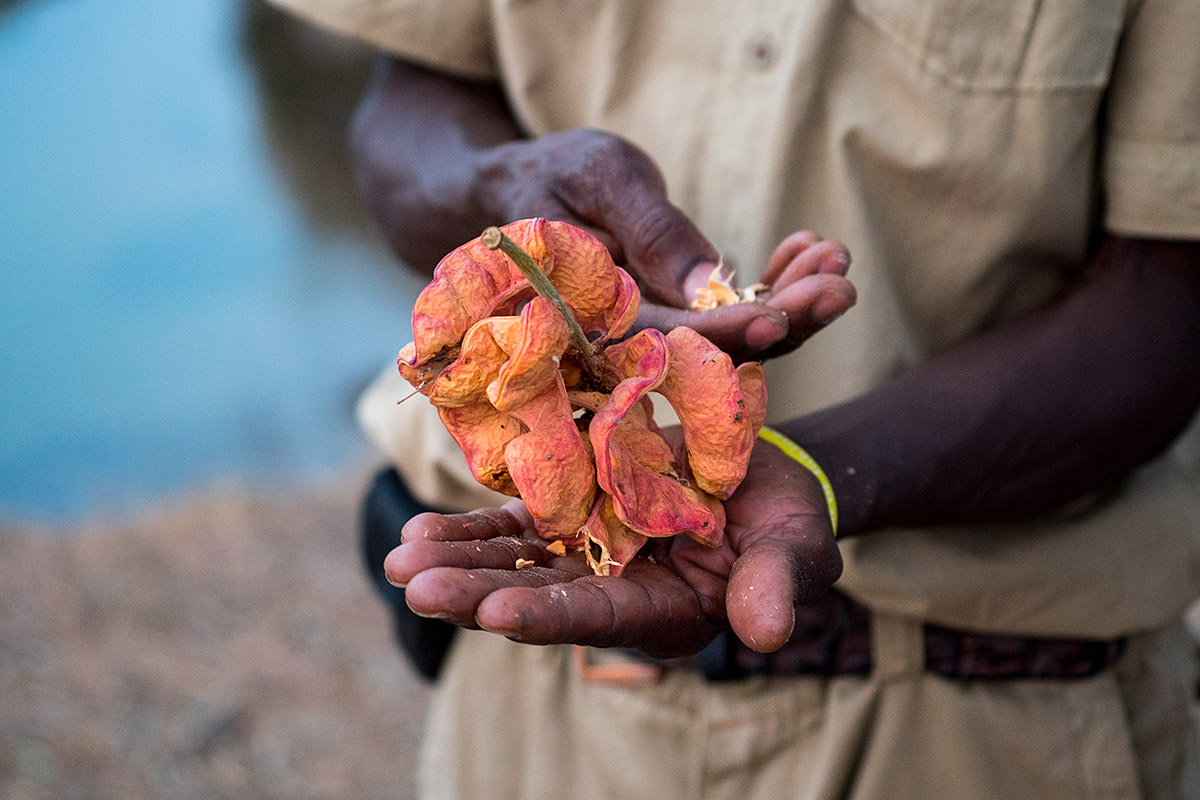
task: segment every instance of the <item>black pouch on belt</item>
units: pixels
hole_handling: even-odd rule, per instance
[[[396,635],[401,648],[419,674],[430,681],[437,677],[456,630],[455,626],[441,621],[420,617],[410,610],[406,604],[403,590],[388,583],[382,566],[387,553],[399,545],[403,525],[416,514],[437,510],[424,505],[413,496],[394,469],[388,468],[376,474],[367,491],[361,510],[360,547],[365,568],[375,589],[392,610]]]

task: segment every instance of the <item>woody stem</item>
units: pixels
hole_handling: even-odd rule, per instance
[[[515,241],[502,232],[498,227],[493,226],[484,230],[480,238],[482,243],[491,250],[499,249],[513,261],[538,294],[551,300],[566,320],[572,345],[579,351],[584,369],[594,378],[599,378],[603,373],[598,354],[584,332],[578,321],[554,286],[532,257]]]

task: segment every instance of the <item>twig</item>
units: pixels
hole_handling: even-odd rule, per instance
[[[484,230],[480,238],[482,243],[489,249],[494,250],[499,249],[511,259],[538,294],[551,300],[556,306],[567,322],[571,342],[580,353],[583,368],[595,379],[602,379],[603,371],[598,354],[584,332],[578,321],[549,279],[534,260],[515,240],[503,233],[498,227],[493,226]]]

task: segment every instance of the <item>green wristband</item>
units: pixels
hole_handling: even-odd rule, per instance
[[[758,436],[776,447],[806,469],[819,481],[825,497],[834,535],[836,536],[838,525],[838,512],[836,500],[833,488],[826,474],[812,456],[803,448],[785,435],[774,429],[764,425],[760,430]]]

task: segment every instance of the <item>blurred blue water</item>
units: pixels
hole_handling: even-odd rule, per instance
[[[64,521],[101,510],[121,509],[219,478],[274,484],[311,479],[344,466],[366,449],[349,415],[356,387],[386,363],[410,336],[406,310],[418,285],[394,265],[373,238],[321,229],[307,221],[263,144],[257,91],[234,46],[241,4],[235,0],[183,4],[132,0],[75,0],[20,3],[0,16],[0,448],[0,518]]]

